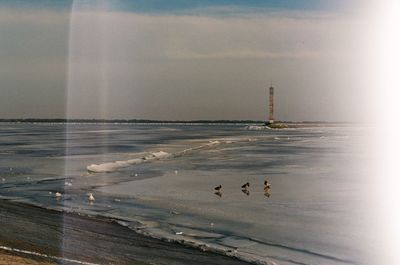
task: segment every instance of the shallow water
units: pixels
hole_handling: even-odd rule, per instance
[[[364,205],[372,196],[365,178],[368,174],[366,164],[365,128],[352,126],[303,128],[282,130],[247,130],[244,125],[154,125],[110,124],[40,124],[0,124],[0,195],[46,207],[123,219],[122,223],[139,232],[153,236],[185,241],[198,246],[206,243],[206,248],[221,249],[229,254],[253,261],[272,260],[279,264],[372,264],[371,256],[375,248],[372,236],[369,232],[368,209]],[[264,195],[263,183],[266,178],[272,185],[269,196]],[[224,187],[221,196],[214,195],[213,188],[220,184]],[[242,192],[240,186],[248,181],[250,185],[249,194]],[[88,193],[93,193],[96,202],[88,202]],[[56,192],[62,193],[61,199],[54,196]]]

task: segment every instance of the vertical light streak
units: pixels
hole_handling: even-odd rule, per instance
[[[79,105],[87,103],[81,100],[82,90],[86,90],[92,100],[97,100],[94,105],[96,108],[95,113],[93,118],[102,118],[107,119],[108,118],[109,74],[109,59],[110,53],[109,49],[110,39],[108,32],[110,1],[94,1],[74,0],[71,8],[69,29],[68,48],[68,64],[65,117],[68,119],[80,118],[87,114],[79,113]],[[75,130],[71,124],[67,123],[65,131],[65,147],[66,153],[64,165],[64,177],[76,176],[81,169],[76,169],[71,160],[71,150],[76,147],[79,134],[71,134]],[[64,256],[64,246],[68,244],[69,238],[68,231],[64,226],[63,238],[61,244],[62,256]],[[101,151],[102,155],[107,155],[107,146],[108,138],[105,134],[100,143],[103,147]],[[85,200],[87,194],[78,194],[79,199]],[[64,193],[68,193],[68,189],[64,189]]]

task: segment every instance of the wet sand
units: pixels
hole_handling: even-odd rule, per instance
[[[0,265],[22,265],[20,264],[28,265],[54,265],[58,263],[51,262],[44,258],[34,257],[30,256],[32,255],[27,255],[21,254],[18,256],[13,253],[13,252],[0,249]]]
[[[214,253],[206,252],[174,242],[168,242],[144,236],[104,218],[85,217],[74,214],[60,212],[0,199],[0,245],[7,247],[44,254],[52,257],[40,257],[13,251],[0,250],[0,264],[80,264],[70,260],[102,264],[135,264],[139,265],[152,264],[227,264],[242,265],[249,264],[233,258]]]

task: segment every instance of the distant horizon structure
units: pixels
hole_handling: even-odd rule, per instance
[[[274,123],[274,87],[271,85],[269,88],[269,112],[268,123],[270,124]]]

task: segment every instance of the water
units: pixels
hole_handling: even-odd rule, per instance
[[[271,260],[279,264],[373,264],[372,256],[376,248],[371,230],[367,203],[374,196],[366,180],[368,173],[364,128],[354,126],[318,127],[278,130],[249,130],[242,125],[75,124],[21,124],[0,124],[0,196],[45,207],[119,219],[120,223],[149,236],[178,240],[199,247],[238,256],[243,259],[256,262]],[[269,195],[264,193],[263,183],[266,178],[272,185]],[[214,195],[214,187],[221,184],[224,188],[221,196]],[[250,185],[249,194],[242,192],[240,186],[248,181]],[[93,193],[96,202],[89,202],[88,193]],[[61,192],[61,198],[56,198],[55,192]]]

